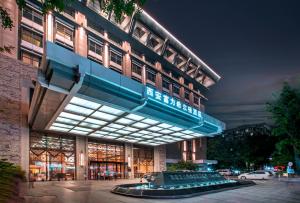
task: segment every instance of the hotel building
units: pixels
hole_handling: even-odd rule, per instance
[[[27,173],[31,172],[38,181],[55,180],[60,177],[69,180],[95,179],[116,178],[133,178],[145,173],[166,170],[168,164],[176,163],[180,160],[191,161],[203,166],[211,161],[206,160],[206,137],[220,134],[225,128],[224,123],[204,113],[204,103],[207,99],[205,95],[209,88],[219,80],[220,76],[204,62],[144,11],[135,14],[131,17],[124,16],[120,23],[116,21],[113,13],[103,13],[96,1],[85,0],[75,1],[61,13],[55,11],[42,14],[40,1],[28,0],[24,8],[19,10],[14,0],[7,0],[0,3],[3,7],[8,9],[14,22],[14,28],[0,31],[0,46],[9,45],[15,47],[11,53],[5,53],[0,56],[1,76],[0,99],[0,157],[20,165]]]

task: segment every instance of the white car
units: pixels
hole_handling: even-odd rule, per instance
[[[232,175],[232,171],[229,169],[219,169],[215,171],[219,172],[221,175],[226,176],[231,176]]]
[[[271,172],[267,171],[252,171],[254,172],[244,173],[238,176],[239,179],[268,179],[272,178],[273,174]]]

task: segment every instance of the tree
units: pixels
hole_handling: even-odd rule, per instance
[[[120,22],[122,18],[122,16],[126,15],[128,16],[132,16],[135,11],[140,11],[140,7],[144,5],[146,1],[147,0],[91,0],[94,1],[98,1],[100,5],[100,6],[105,13],[109,13],[113,12],[115,16],[116,22]],[[55,10],[59,12],[62,12],[65,8],[65,6],[71,4],[71,3],[76,0],[46,0],[42,1],[42,9],[43,13],[47,13],[48,11]],[[0,15],[1,27],[4,29],[11,29],[13,26],[13,22],[10,17],[10,16],[7,11],[4,7],[0,6]],[[9,46],[3,46],[5,47],[0,47],[0,52],[10,52],[13,47]],[[23,0],[15,0],[18,5],[20,9],[24,7],[27,1]]]
[[[240,126],[236,128],[227,130],[221,135],[208,139],[208,150],[207,148],[208,159],[214,159],[218,161],[218,168],[228,168],[251,169],[257,169],[262,167],[270,162],[269,159],[273,153],[276,140],[276,138],[272,136],[269,127],[264,124],[258,124],[254,125],[250,125]]]
[[[294,156],[294,160],[296,163],[296,167],[300,170],[300,160],[299,156],[300,150],[300,93],[299,89],[292,88],[288,83],[284,83],[283,87],[280,94],[274,95],[275,101],[267,103],[267,110],[270,112],[275,126],[272,132],[273,135],[279,137],[281,141],[281,144],[278,144],[277,155],[286,156],[282,152],[287,152],[291,149],[284,149],[284,147],[290,147],[293,151]]]
[[[198,167],[198,165],[192,162],[186,161],[180,161],[177,163],[175,163],[171,165],[168,167],[168,171],[172,171],[187,170],[196,171]]]

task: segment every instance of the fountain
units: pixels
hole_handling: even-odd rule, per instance
[[[116,194],[124,195],[128,196],[146,198],[180,198],[189,197],[197,195],[220,191],[228,189],[232,189],[241,187],[246,186],[250,186],[256,184],[252,181],[229,180],[225,178],[217,172],[167,172],[153,173],[146,176],[148,183],[130,184],[117,185],[110,191]]]

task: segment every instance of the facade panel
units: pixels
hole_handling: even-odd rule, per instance
[[[206,139],[201,136],[217,134],[225,127],[222,123],[203,114],[204,107],[200,100],[206,99],[205,94],[209,87],[219,80],[220,76],[215,72],[144,11],[139,18],[124,17],[119,24],[115,21],[114,16],[102,12],[97,1],[76,1],[62,13],[53,12],[43,15],[37,1],[28,1],[20,15],[14,0],[4,2],[11,12],[15,22],[21,22],[10,31],[1,31],[0,46],[7,42],[14,46],[16,50],[9,56],[19,59],[29,66],[1,55],[1,83],[4,91],[1,91],[2,105],[1,118],[2,122],[1,130],[4,137],[0,148],[1,152],[0,157],[21,165],[29,174],[29,170],[39,180],[54,180],[61,177],[66,180],[90,178],[88,179],[125,178],[138,177],[145,173],[166,170],[166,163],[181,160],[194,161],[206,159]],[[155,95],[147,95],[146,87],[152,88]],[[41,73],[41,77],[37,80],[37,67]],[[55,43],[63,48],[58,48],[48,42]],[[111,68],[115,73],[106,70]],[[65,50],[72,51],[74,55]],[[135,120],[140,116],[141,120]]]

